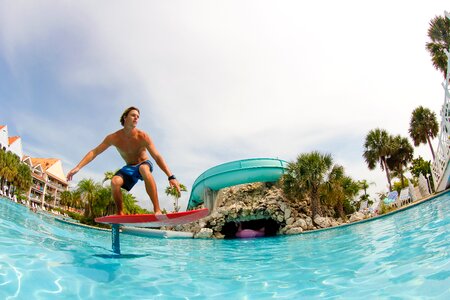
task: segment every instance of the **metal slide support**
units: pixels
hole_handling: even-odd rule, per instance
[[[119,224],[112,224],[112,249],[115,254],[120,254],[120,245],[119,228]]]

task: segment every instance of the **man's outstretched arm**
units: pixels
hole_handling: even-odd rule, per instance
[[[68,181],[72,180],[73,176],[83,167],[88,164],[93,160],[100,154],[110,147],[110,143],[108,138],[107,136],[101,144],[100,144],[95,148],[87,153],[81,161],[79,162],[77,166],[70,171],[67,175],[67,179]]]

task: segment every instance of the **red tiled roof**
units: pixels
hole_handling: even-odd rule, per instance
[[[4,125],[0,125],[0,129],[4,128],[6,126]]]
[[[46,170],[56,163],[58,160],[59,159],[51,158],[31,158],[31,159],[33,166],[40,164],[43,169]]]
[[[20,139],[20,136],[13,136],[8,138],[9,142],[9,145],[13,144],[13,143],[19,139]]]
[[[58,177],[58,175],[53,174],[46,171],[61,159],[53,158],[35,158],[25,155],[24,154],[23,161],[28,160],[32,161],[31,162],[32,169],[34,169],[38,166],[40,166],[43,172],[44,172],[50,177],[57,180],[59,183],[63,185],[67,185],[67,180],[63,177]],[[39,176],[35,174],[32,175],[39,178]]]

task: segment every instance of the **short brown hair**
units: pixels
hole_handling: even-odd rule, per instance
[[[127,116],[130,111],[132,110],[136,110],[140,115],[140,112],[138,108],[131,106],[132,107],[127,108],[123,113],[120,118],[120,122],[123,127],[124,125],[124,120]]]

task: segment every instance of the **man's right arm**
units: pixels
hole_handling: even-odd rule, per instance
[[[100,154],[105,151],[105,150],[111,146],[111,138],[112,137],[108,136],[103,140],[104,141],[95,148],[87,153],[84,157],[78,164],[77,166],[70,171],[67,175],[67,179],[68,181],[72,180],[73,176],[83,167],[89,163],[93,160]]]

